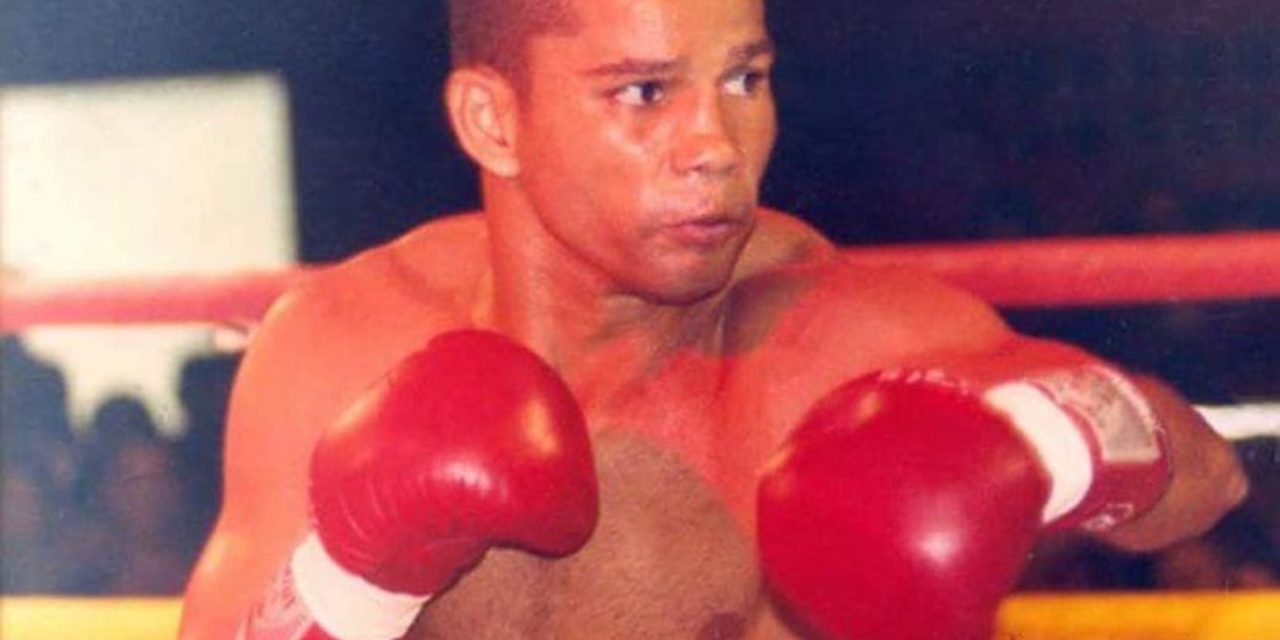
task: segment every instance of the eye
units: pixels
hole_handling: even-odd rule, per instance
[[[768,77],[767,72],[759,69],[745,69],[729,75],[724,82],[724,88],[731,95],[743,97],[749,97],[757,94],[761,85],[765,83]]]
[[[614,100],[626,105],[640,107],[652,106],[664,100],[667,96],[667,85],[664,81],[652,80],[629,83],[615,90],[611,94]]]

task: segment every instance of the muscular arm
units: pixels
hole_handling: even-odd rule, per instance
[[[361,259],[319,275],[282,298],[273,308],[257,331],[238,372],[227,416],[223,503],[217,522],[187,586],[180,637],[187,639],[230,639],[253,606],[259,602],[310,528],[307,489],[310,456],[321,433],[367,386],[424,339],[425,328],[438,320],[427,310],[398,307],[385,292],[378,259]]]
[[[440,594],[495,545],[508,545],[546,556],[566,555],[584,544],[596,522],[596,495],[590,448],[580,410],[559,376],[535,355],[500,334],[480,330],[439,332],[448,317],[432,306],[401,302],[385,290],[370,296],[381,280],[357,269],[333,275],[288,298],[268,318],[242,366],[229,416],[225,498],[220,520],[188,588],[182,638],[232,638],[242,626],[247,637],[400,637],[431,596]],[[529,447],[526,436],[537,419],[538,447]]]
[[[1169,486],[1158,502],[1143,515],[1113,530],[1097,535],[1104,542],[1129,551],[1149,551],[1204,533],[1243,499],[1247,491],[1247,480],[1230,444],[1215,433],[1189,403],[1167,384],[1153,377],[1126,372],[1154,411],[1166,430],[1171,473]],[[964,349],[964,359],[1018,358],[1018,351],[1032,351],[1051,342],[1018,335],[1007,328],[1000,329],[1004,322],[992,314],[984,321],[983,303],[958,294],[935,292],[929,298],[946,301],[951,308],[937,315],[945,326],[953,318],[966,318],[973,326],[987,326],[985,330],[969,330],[980,338]],[[1079,351],[1086,358],[1095,357]]]
[[[1239,503],[1247,493],[1247,480],[1230,444],[1215,433],[1189,403],[1167,384],[1153,377],[1124,372],[1127,378],[1136,386],[1164,428],[1170,472],[1169,483],[1161,497],[1148,511],[1116,528],[1095,534],[1100,540],[1127,551],[1150,551],[1202,534]],[[1095,357],[1074,348],[1010,333],[1000,342],[965,355],[963,359],[973,361],[1018,360],[1023,352],[1033,354],[1046,347],[1053,349],[1066,348],[1067,358],[1083,357],[1090,360]]]
[[[776,348],[794,345],[804,356],[796,367],[815,382],[814,395],[868,371],[898,367],[945,367],[950,363],[989,363],[995,367],[1049,342],[1015,334],[990,306],[970,295],[928,278],[902,272],[876,273],[840,265],[809,281],[808,290],[787,296],[781,320],[767,331]],[[1130,375],[1167,429],[1172,476],[1167,492],[1148,513],[1103,535],[1104,541],[1128,550],[1151,550],[1204,532],[1242,499],[1248,485],[1232,450],[1176,392],[1154,378]],[[803,397],[783,414],[788,429],[818,398]],[[1069,357],[1093,357],[1065,345],[1053,345]]]
[[[1242,476],[1230,450],[1177,395],[1161,383],[1128,375],[1069,345],[1017,335],[984,303],[934,282],[901,273],[837,272],[787,301],[792,314],[767,335],[772,345],[813,354],[795,378],[817,378],[819,393],[837,386],[818,401],[805,397],[806,413],[764,468],[758,492],[758,540],[762,565],[775,592],[801,620],[837,637],[989,638],[998,603],[1011,589],[1036,538],[1048,528],[1084,530],[1131,549],[1151,549],[1202,532],[1243,496]],[[883,614],[898,607],[925,614],[908,618]]]
[[[224,498],[218,521],[191,577],[186,590],[180,637],[188,640],[233,638],[238,626],[284,564],[288,555],[307,529],[305,472],[308,456],[317,435],[322,402],[304,398],[306,392],[291,383],[307,351],[300,342],[299,310],[290,301],[278,306],[258,332],[237,376],[227,419],[227,442],[224,454]]]

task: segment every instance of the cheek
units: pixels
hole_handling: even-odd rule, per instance
[[[597,122],[578,120],[573,127],[553,131],[553,127],[568,126],[564,123],[542,124],[536,136],[526,139],[527,147],[522,153],[523,172],[520,181],[524,191],[555,235],[583,249],[611,247],[610,251],[620,250],[616,245],[638,219],[634,211],[643,199],[637,188],[643,183],[628,158],[631,145],[625,133],[602,126]]]
[[[596,190],[634,178],[657,150],[655,125],[637,118],[622,118],[610,112],[606,105],[580,103],[570,105],[549,117],[537,119],[525,124],[532,137],[522,158],[535,172],[555,174],[550,178],[582,188],[589,185]]]
[[[744,158],[753,176],[759,178],[768,162],[776,139],[777,132],[776,109],[771,99],[752,106],[744,118],[740,137]]]
[[[652,192],[661,190],[662,163],[664,124],[656,119],[616,117],[606,117],[596,121],[594,127],[575,142],[576,173],[588,186],[592,199],[598,207],[612,211],[616,224],[629,225],[640,223],[644,217],[639,212],[647,208],[646,203],[660,195]]]
[[[661,118],[656,114],[624,114],[607,118],[601,127],[600,154],[599,162],[606,167],[605,172],[616,178],[651,176],[660,168],[663,150],[667,147],[671,132],[670,120]]]

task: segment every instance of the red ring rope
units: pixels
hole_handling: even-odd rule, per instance
[[[1201,301],[1280,296],[1280,232],[1265,231],[1197,235],[1110,237],[846,248],[845,255],[852,263],[876,267],[903,266],[930,271],[1002,307],[1067,306]],[[184,276],[63,283],[8,278],[0,292],[0,329],[8,332],[40,325],[203,322],[212,323],[250,323],[258,319],[282,291],[306,275],[314,266],[271,272],[244,273],[221,276]]]
[[[1084,238],[934,245],[915,245],[845,250],[850,259],[860,264],[906,266],[930,271],[1002,307],[1059,306],[1183,302],[1280,296],[1280,232],[1242,232],[1214,234]]]
[[[90,324],[211,323],[243,324],[256,322],[283,291],[306,275],[307,269],[294,269],[271,272],[254,272],[215,276],[175,276],[68,282],[48,282],[9,277],[0,290],[0,329],[6,332],[44,325]]]

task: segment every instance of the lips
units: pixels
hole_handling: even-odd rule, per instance
[[[719,245],[739,234],[745,228],[745,222],[729,219],[710,219],[677,224],[670,227],[670,233],[686,244],[701,245]]]
[[[677,217],[676,221],[664,226],[668,234],[685,244],[704,246],[715,246],[732,239],[747,230],[751,223],[750,209],[746,206],[741,205],[730,207],[702,207],[694,209],[695,213]]]

